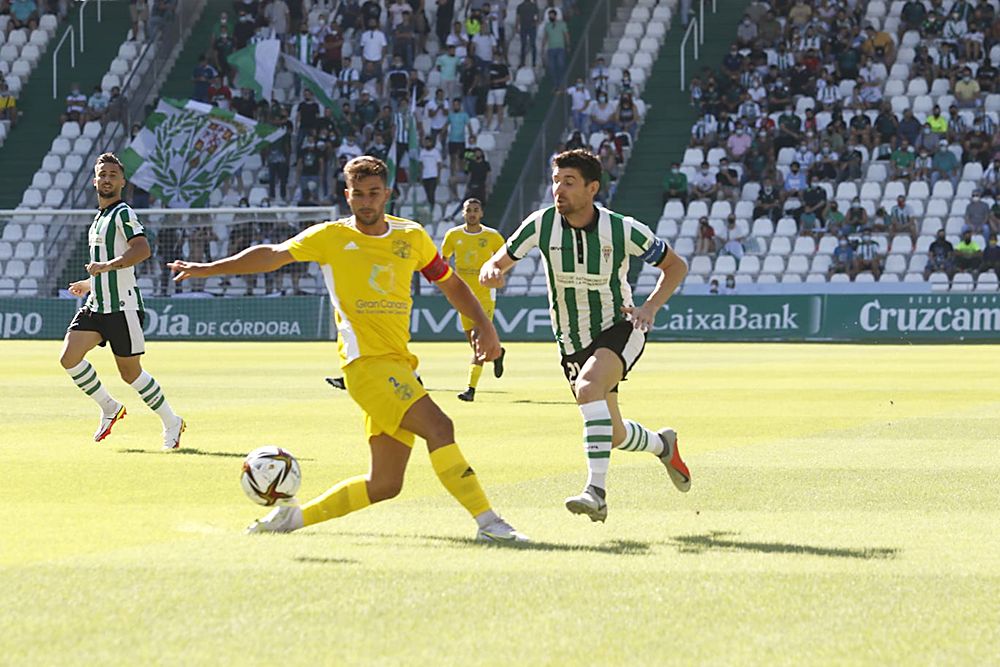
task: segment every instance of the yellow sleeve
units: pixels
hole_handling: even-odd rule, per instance
[[[505,240],[502,235],[498,232],[494,231],[490,236],[490,244],[489,248],[491,255],[495,253],[504,246]]]
[[[320,223],[309,227],[293,237],[285,241],[278,246],[280,250],[287,250],[298,261],[306,262],[313,261],[322,264],[330,264],[329,251],[332,247],[330,243],[330,232],[333,226],[331,223]]]
[[[453,230],[449,230],[446,234],[443,241],[441,251],[441,256],[446,262],[450,256],[453,255],[455,250],[454,245],[454,240],[455,236]]]

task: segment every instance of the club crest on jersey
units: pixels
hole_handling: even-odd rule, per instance
[[[399,400],[409,400],[413,395],[413,388],[407,383],[400,383],[395,377],[391,376],[387,380],[394,388],[394,392]]]
[[[486,247],[488,242],[487,239],[483,238],[478,240],[478,245],[481,249]]]
[[[612,246],[602,246],[601,251],[602,257],[605,262],[609,260],[611,257],[613,250]]]
[[[409,258],[411,254],[411,244],[404,240],[398,239],[393,241],[392,246],[392,252],[399,257],[405,259]]]
[[[394,270],[392,266],[387,266],[375,264],[372,267],[368,282],[369,286],[379,294],[389,294],[394,282]]]

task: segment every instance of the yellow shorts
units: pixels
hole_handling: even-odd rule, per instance
[[[495,312],[495,299],[493,290],[484,293],[473,290],[473,293],[481,305],[486,314],[488,319],[492,320]],[[462,327],[464,331],[471,331],[475,326],[474,321],[460,314]]]
[[[366,440],[376,435],[386,434],[403,443],[412,447],[415,441],[415,434],[399,427],[405,414],[414,403],[427,394],[415,373],[417,361],[415,357],[409,358],[402,356],[379,356],[375,357],[360,357],[343,368],[345,383],[348,392],[364,413]]]

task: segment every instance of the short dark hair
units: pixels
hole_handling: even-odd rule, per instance
[[[591,151],[584,149],[574,149],[559,153],[552,160],[552,165],[553,169],[567,168],[573,168],[578,170],[584,178],[585,183],[601,180],[602,168],[600,161]]]
[[[375,176],[381,179],[385,186],[388,182],[388,169],[386,164],[381,160],[371,156],[364,155],[352,159],[345,165],[344,170],[346,180],[350,181],[371,176]]]
[[[98,156],[95,161],[95,170],[99,165],[106,164],[114,164],[120,169],[123,175],[125,172],[123,163],[120,160],[114,153],[106,152]]]
[[[482,201],[477,198],[471,197],[473,198],[468,198],[464,200],[463,205],[463,209],[465,205],[472,204],[476,204],[483,208]]]

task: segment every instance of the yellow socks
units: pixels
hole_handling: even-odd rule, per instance
[[[304,527],[310,525],[343,516],[349,513],[365,508],[371,504],[366,487],[367,481],[366,477],[359,475],[340,482],[320,496],[304,504],[301,509]]]
[[[490,505],[474,471],[469,465],[456,444],[450,444],[430,452],[430,457],[433,468],[445,488],[475,517],[490,510]]]
[[[483,365],[470,364],[468,386],[474,389],[476,388],[479,380],[483,371]]]

